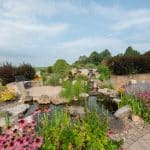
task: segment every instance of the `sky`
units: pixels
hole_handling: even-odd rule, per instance
[[[46,66],[51,65],[58,59],[65,59],[70,63],[72,63],[82,55],[88,55],[93,51],[101,52],[105,49],[109,49],[113,55],[124,52],[127,47],[131,46],[143,53],[146,51],[150,50],[150,0],[0,0],[0,63],[7,61],[17,65],[23,62],[30,63],[34,66]]]

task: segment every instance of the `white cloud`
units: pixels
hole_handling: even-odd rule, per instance
[[[141,27],[142,29],[146,26],[148,25],[149,27],[150,23],[150,10],[144,9],[138,9],[140,10],[128,11],[127,10],[123,12],[119,12],[117,13],[122,14],[118,19],[115,24],[114,24],[112,28],[115,30],[119,30],[118,31],[126,29],[133,27],[134,28]]]

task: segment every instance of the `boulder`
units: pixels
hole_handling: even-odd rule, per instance
[[[10,108],[5,108],[1,110],[3,112],[7,112],[13,116],[14,118],[14,116],[18,116],[24,113],[29,109],[30,105],[26,104],[19,104]]]
[[[33,96],[25,96],[24,99],[24,103],[33,102]]]
[[[50,104],[51,102],[51,101],[48,95],[41,95],[37,100],[38,103],[41,104]]]
[[[71,72],[73,76],[77,74],[78,70],[77,68],[73,68],[72,67]]]
[[[55,105],[65,104],[69,102],[70,101],[66,99],[59,96],[56,96],[51,98],[52,99],[51,102]]]
[[[89,70],[87,69],[79,69],[80,74],[84,76],[88,76],[89,74]]]
[[[126,105],[117,110],[114,114],[115,117],[120,119],[125,120],[129,118],[130,117],[131,117],[132,110],[130,106],[128,105]]]
[[[80,106],[69,106],[68,109],[70,113],[71,114],[75,114],[84,115],[85,114],[84,107]]]

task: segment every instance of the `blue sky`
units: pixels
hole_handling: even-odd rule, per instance
[[[114,55],[118,53],[124,52],[126,48],[130,45],[134,48],[141,51],[142,53],[150,49],[150,0],[79,0],[0,0],[0,63],[6,61],[6,60],[15,64],[26,62],[33,64],[35,66],[45,66],[53,64],[58,58],[66,59],[70,64],[77,59],[81,55],[89,55],[92,51],[96,50],[100,52],[105,49],[109,49],[112,53]]]

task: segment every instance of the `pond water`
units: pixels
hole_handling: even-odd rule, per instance
[[[59,112],[59,110],[67,107],[73,109],[75,111],[80,113],[80,110],[84,110],[86,109],[92,111],[94,111],[96,108],[99,114],[100,113],[104,110],[108,110],[108,115],[112,115],[117,109],[117,105],[109,100],[101,100],[99,99],[95,96],[89,96],[89,98],[88,99],[84,99],[76,101],[73,101],[67,104],[56,105],[52,104],[48,105],[39,105],[36,103],[31,104],[31,106],[29,110],[27,111],[26,116],[27,116],[34,112],[35,110],[39,109],[43,110],[41,109],[49,109],[53,111],[54,110],[58,110]]]

